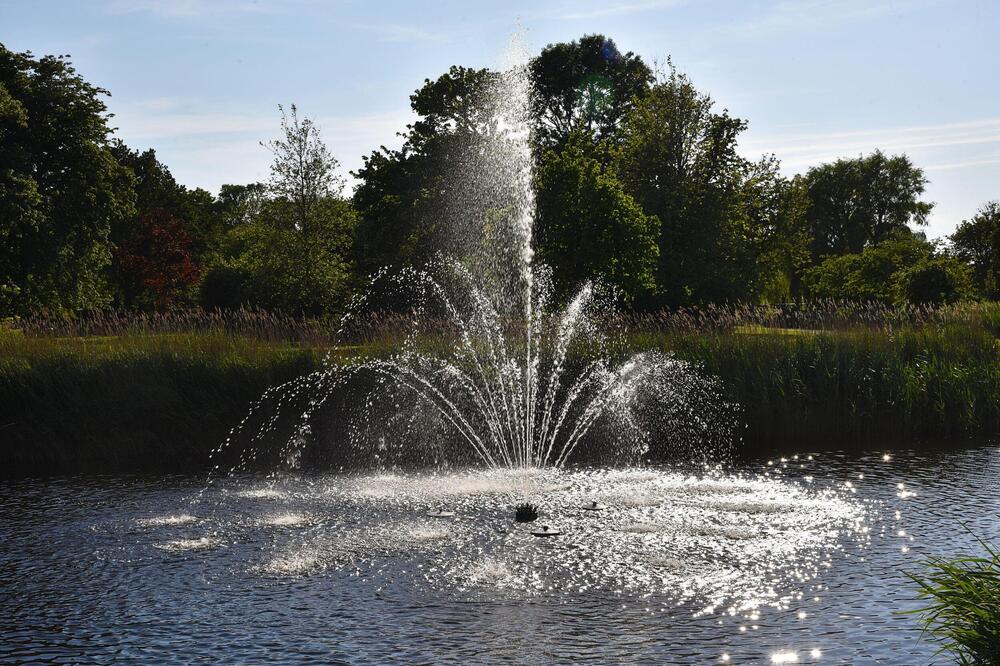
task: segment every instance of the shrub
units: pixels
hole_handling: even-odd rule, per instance
[[[938,305],[952,303],[972,296],[972,281],[969,267],[958,259],[951,257],[940,257],[931,259],[926,259],[911,267],[898,272],[894,277],[897,301],[913,303],[926,303]]]

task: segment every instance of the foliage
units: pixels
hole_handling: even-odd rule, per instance
[[[755,250],[756,266],[746,277],[752,295],[764,302],[787,302],[802,296],[801,273],[810,261],[809,250],[810,237],[805,215],[808,205],[808,199],[799,179],[789,180],[779,174],[780,165],[774,157],[766,157],[754,164],[748,165],[741,190],[742,201],[739,209],[745,218],[744,226]]]
[[[747,124],[725,112],[715,114],[711,97],[699,92],[687,77],[671,69],[669,76],[657,82],[625,120],[618,166],[625,188],[648,214],[660,219],[659,256],[656,279],[659,295],[656,302],[672,305],[746,299],[753,293],[754,275],[761,249],[756,241],[764,236],[758,216],[763,206],[748,211],[744,199],[747,174],[754,169],[736,152],[736,140]]]
[[[979,556],[964,556],[954,559],[934,558],[927,562],[927,571],[922,575],[909,574],[919,587],[919,598],[930,601],[928,605],[918,610],[927,633],[961,664],[1000,664],[1000,551],[984,542],[985,555]]]
[[[338,164],[321,139],[318,127],[308,118],[300,119],[294,104],[289,115],[282,110],[282,138],[268,143],[274,155],[268,188],[273,198],[265,199],[259,186],[225,188],[225,209],[230,222],[222,253],[224,258],[210,269],[201,290],[202,302],[207,307],[233,307],[248,305],[301,314],[317,314],[341,310],[349,298],[352,287],[352,266],[349,259],[356,226],[356,217],[350,203],[338,196],[342,185],[336,174]]]
[[[65,57],[47,56],[36,59],[29,53],[14,53],[0,45],[0,248],[0,313],[25,312],[38,308],[73,310],[101,306],[109,301],[104,272],[111,260],[110,237],[112,227],[131,217],[134,203],[131,174],[117,163],[108,145],[109,126],[103,96],[108,92],[83,81]]]
[[[89,463],[104,469],[171,463],[196,469],[264,388],[319,368],[322,359],[397,353],[401,336],[413,332],[408,319],[373,315],[349,344],[335,338],[329,322],[254,311],[208,312],[178,310],[167,313],[95,313],[86,317],[38,316],[22,322],[23,331],[0,329],[0,422],[6,424],[0,455],[0,473],[21,464],[48,471]],[[621,316],[621,331],[632,348],[668,350],[724,380],[727,397],[740,403],[746,426],[741,438],[744,449],[794,447],[806,439],[818,447],[870,444],[932,438],[941,440],[993,435],[1000,430],[1000,359],[996,354],[1000,304],[967,303],[941,307],[829,302],[780,307],[741,305]],[[421,345],[447,344],[447,337],[422,341]]]
[[[901,270],[893,276],[897,300],[913,303],[929,303],[938,304],[953,303],[973,296],[971,273],[968,266],[954,257],[942,256],[923,259],[915,265]]]
[[[559,152],[551,150],[547,152],[537,175],[538,205],[539,214],[536,223],[536,242],[540,260],[553,268],[556,285],[564,292],[587,280],[597,280],[618,289],[627,302],[655,289],[654,273],[657,255],[658,219],[647,215],[623,189],[613,173],[586,152],[590,145],[578,140]]]
[[[144,229],[142,217],[148,215],[168,215],[177,220],[190,241],[190,250],[193,262],[200,267],[212,260],[217,252],[224,232],[214,197],[205,190],[198,188],[192,190],[176,182],[168,167],[159,161],[153,148],[142,152],[131,149],[119,140],[111,143],[111,150],[119,164],[129,169],[135,177],[134,188],[136,195],[136,215],[112,227],[112,241],[117,245],[131,240],[135,234],[142,233]],[[134,298],[124,301],[127,306],[135,305]],[[112,281],[121,278],[112,273]]]
[[[435,80],[426,79],[423,86],[410,96],[411,106],[418,118],[408,129],[403,146],[396,151],[382,147],[364,158],[363,166],[353,174],[360,182],[352,197],[359,219],[354,259],[362,273],[372,273],[384,266],[416,265],[427,261],[434,254],[435,242],[441,241],[442,229],[449,215],[465,215],[468,211],[447,211],[445,196],[457,186],[464,174],[454,171],[468,139],[483,123],[481,103],[487,86],[497,74],[488,70],[454,67]]]
[[[972,266],[975,287],[985,296],[992,298],[1000,297],[1000,201],[991,201],[981,206],[976,215],[960,224],[950,238],[952,243],[955,256]]]
[[[630,52],[622,54],[613,41],[596,33],[571,42],[550,44],[529,64],[535,94],[536,139],[541,149],[559,148],[567,143],[572,135],[583,135],[596,143],[615,139],[621,123],[635,105],[636,100],[646,95],[653,74],[640,57]]]
[[[294,228],[308,233],[323,200],[339,196],[343,186],[342,180],[335,174],[339,164],[322,141],[318,127],[309,118],[299,119],[297,108],[293,103],[290,115],[279,105],[282,116],[281,125],[282,137],[263,144],[274,154],[269,185],[270,191],[275,198],[289,202],[292,207]]]
[[[137,334],[111,338],[90,337],[78,338],[26,337],[0,328],[0,422],[4,427],[0,457],[0,476],[25,472],[42,473],[151,469],[188,471],[208,468],[210,451],[223,441],[232,425],[245,417],[247,407],[268,388],[320,368],[322,361],[316,351],[287,344],[266,344],[221,330],[167,335]]]
[[[807,217],[813,237],[812,250],[814,259],[819,260],[827,256],[861,252],[866,247],[881,243],[898,233],[907,231],[910,224],[924,225],[934,204],[920,201],[926,182],[922,170],[914,166],[906,156],[888,157],[877,149],[870,156],[851,159],[845,159],[811,168],[803,178],[810,202]]]
[[[142,215],[139,220],[140,229],[116,248],[114,254],[120,269],[126,302],[143,304],[140,299],[147,298],[152,302],[144,304],[155,309],[166,309],[182,299],[199,278],[199,272],[192,260],[190,249],[191,243],[183,222],[161,209],[156,209]]]
[[[908,230],[893,238],[876,245],[864,248],[861,252],[830,257],[816,266],[805,271],[803,280],[811,296],[821,298],[829,298],[849,300],[877,300],[889,302],[898,296],[906,298],[910,292],[898,286],[897,275],[931,258],[934,250],[931,244]]]
[[[293,226],[299,211],[282,202],[272,202],[258,219],[238,227],[229,233],[226,248],[227,259],[205,278],[211,281],[202,291],[205,306],[224,307],[248,305],[294,313],[314,315],[342,310],[350,296],[352,267],[348,259],[356,218],[349,203],[339,199],[326,199],[314,205],[307,232]]]

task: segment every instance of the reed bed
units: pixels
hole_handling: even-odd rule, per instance
[[[207,453],[244,414],[249,404],[268,387],[340,359],[394,353],[406,339],[426,350],[447,350],[458,332],[453,322],[424,319],[416,329],[411,313],[373,313],[348,322],[298,318],[255,310],[212,312],[192,310],[153,315],[132,315],[104,312],[74,318],[41,315],[0,325],[0,470],[15,460],[33,468],[58,469],[86,459],[107,467],[110,460],[206,461]],[[673,353],[722,378],[730,399],[742,405],[743,449],[849,448],[920,440],[956,440],[991,437],[1000,432],[1000,303],[967,303],[939,308],[828,301],[777,306],[731,305],[656,313],[610,313],[601,323],[622,352],[652,348]],[[522,324],[509,321],[512,332]]]

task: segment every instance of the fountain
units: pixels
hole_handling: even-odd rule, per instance
[[[738,412],[722,398],[721,383],[695,366],[660,352],[635,352],[614,326],[614,300],[598,283],[585,283],[565,301],[556,299],[549,271],[534,260],[532,174],[528,112],[531,93],[524,59],[516,59],[486,90],[477,128],[457,154],[449,178],[455,189],[442,222],[448,249],[424,266],[376,274],[371,289],[353,303],[339,330],[345,340],[366,323],[374,303],[407,303],[395,313],[403,332],[386,351],[339,361],[331,357],[322,370],[269,390],[216,453],[215,471],[188,510],[193,525],[216,527],[209,538],[194,530],[156,538],[175,518],[145,517],[138,524],[170,552],[228,550],[226,557],[239,561],[241,541],[260,542],[239,515],[302,516],[308,519],[266,520],[268,543],[249,555],[253,579],[317,577],[317,590],[333,580],[338,593],[371,586],[382,594],[422,600],[428,595],[518,603],[527,598],[579,604],[592,619],[616,616],[628,600],[640,600],[644,617],[686,606],[692,619],[709,615],[754,631],[762,609],[791,613],[822,591],[819,576],[839,549],[862,547],[869,534],[866,509],[838,484],[813,484],[816,462],[811,456],[743,473],[699,453],[726,453]],[[336,474],[316,474],[307,463],[316,459],[324,423],[337,425],[331,461]],[[651,445],[675,447],[681,458],[668,469],[643,460]],[[224,455],[236,451],[239,459],[223,468]]]
[[[437,464],[466,460],[461,447],[480,463],[493,468],[563,467],[591,437],[607,459],[636,463],[647,450],[652,435],[681,449],[707,441],[723,447],[730,437],[736,409],[722,399],[720,383],[689,364],[659,351],[630,351],[624,332],[614,330],[614,296],[595,282],[584,283],[563,303],[556,304],[549,270],[533,260],[534,207],[530,113],[532,93],[524,50],[514,42],[506,68],[487,85],[461,147],[452,157],[440,236],[444,248],[428,265],[375,274],[369,291],[355,300],[337,332],[340,339],[350,338],[371,314],[371,302],[394,302],[404,331],[388,353],[328,362],[326,369],[274,390],[275,410],[300,398],[306,401],[278,458],[294,467],[302,460],[302,450],[314,440],[313,419],[334,395],[355,394],[353,418],[339,417],[338,422],[348,421],[346,444],[352,451],[371,452],[373,464],[417,464],[423,459],[418,449],[435,439]],[[272,434],[280,419],[268,416],[250,446]],[[258,457],[252,453],[241,458],[234,471]]]

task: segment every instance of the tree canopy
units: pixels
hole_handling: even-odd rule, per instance
[[[134,215],[133,175],[116,160],[109,145],[108,113],[102,97],[109,93],[84,81],[63,56],[34,57],[31,53],[15,53],[0,45],[0,248],[0,309],[22,313],[33,309],[74,310],[97,307],[109,303],[105,272],[111,261],[109,238],[113,227]]]
[[[809,169],[804,178],[810,202],[807,216],[813,238],[812,251],[816,259],[826,256],[861,252],[865,247],[879,243],[912,225],[924,225],[934,205],[920,200],[927,182],[921,169],[915,167],[905,155],[889,157],[877,149],[870,156],[841,160]]]
[[[268,182],[224,184],[217,195],[181,184],[151,148],[136,149],[113,137],[103,89],[84,81],[65,56],[37,57],[0,48],[0,317],[44,309],[70,313],[108,306],[153,311],[198,304],[208,308],[253,305],[303,314],[340,312],[368,275],[380,268],[422,264],[442,250],[467,263],[470,271],[498,270],[477,262],[483,245],[514,246],[500,222],[517,213],[518,205],[505,189],[508,173],[481,156],[502,144],[503,130],[489,106],[504,100],[506,73],[457,65],[423,83],[409,98],[416,119],[404,129],[399,149],[381,147],[364,157],[353,192],[346,197],[339,167],[315,124],[293,105],[279,108],[279,139],[262,144],[273,156]],[[669,61],[660,73],[602,34],[548,45],[525,65],[533,86],[530,108],[536,261],[548,265],[558,292],[565,295],[584,281],[597,281],[619,293],[626,308],[645,309],[740,301],[773,302],[819,297],[937,302],[1000,294],[1000,202],[990,202],[957,228],[946,247],[930,243],[912,230],[926,223],[934,205],[923,199],[927,179],[907,156],[874,152],[812,167],[804,174],[786,178],[775,156],[746,157],[737,144],[749,124],[720,107]]]

